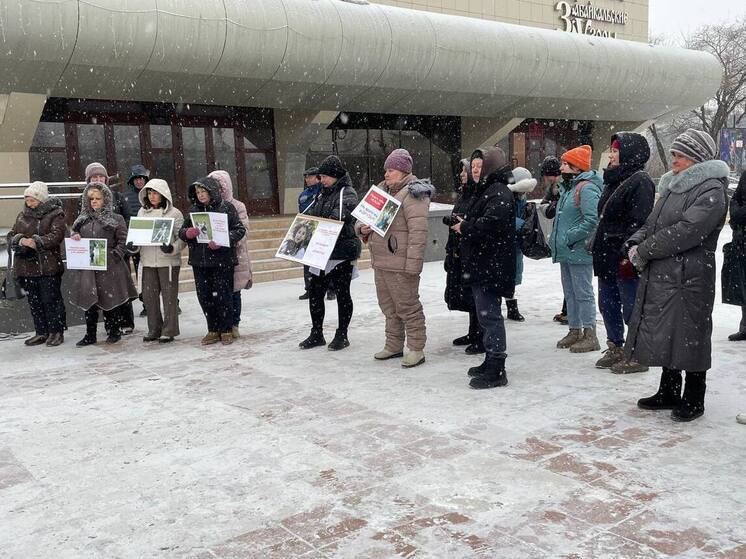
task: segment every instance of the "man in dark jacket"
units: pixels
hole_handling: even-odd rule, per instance
[[[607,333],[607,348],[603,357],[596,362],[597,368],[610,368],[614,373],[623,374],[648,371],[647,367],[638,363],[624,360],[624,325],[629,322],[634,306],[635,296],[639,278],[633,266],[622,252],[622,246],[645,222],[653,207],[655,191],[654,184],[644,168],[650,156],[650,150],[646,139],[640,134],[629,132],[619,132],[611,137],[609,163],[603,174],[604,188],[598,203],[599,219],[592,248],[594,274],[598,277],[599,306]]]
[[[501,309],[501,298],[512,298],[514,294],[516,257],[515,205],[512,193],[507,185],[513,179],[504,151],[497,147],[476,150],[471,157],[471,171],[476,184],[474,196],[466,208],[463,217],[457,216],[458,222],[450,228],[461,237],[462,282],[471,287],[479,322],[484,332],[485,360],[482,364],[469,370],[470,386],[477,389],[505,386],[508,382],[505,370],[506,348],[506,335]]]
[[[323,161],[318,170],[323,187],[306,209],[305,214],[344,222],[325,270],[318,270],[305,267],[305,273],[310,274],[309,291],[309,306],[312,322],[312,329],[310,335],[298,345],[302,349],[308,349],[326,344],[323,334],[323,323],[325,314],[324,295],[331,287],[337,295],[338,315],[338,328],[328,349],[335,351],[349,346],[347,333],[353,310],[353,303],[350,294],[350,286],[353,270],[353,262],[359,258],[361,251],[361,242],[354,230],[354,219],[352,212],[358,203],[357,193],[352,186],[350,177],[342,162],[338,157],[331,155]]]
[[[130,176],[124,189],[119,197],[119,204],[120,212],[125,219],[129,228],[130,219],[137,216],[141,206],[138,195],[149,179],[149,172],[143,165],[139,164],[131,167]],[[136,273],[138,273],[140,258],[139,252],[128,253],[127,260],[129,265],[130,259]],[[146,316],[147,312],[144,304],[140,316]]]

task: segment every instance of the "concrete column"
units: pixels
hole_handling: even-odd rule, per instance
[[[461,120],[462,144],[462,156],[467,157],[476,149],[482,146],[491,146],[503,139],[513,130],[524,121],[523,117],[488,118],[486,117],[463,117]]]
[[[302,190],[303,180],[302,174],[306,167],[306,155],[310,146],[321,137],[324,132],[337,115],[337,111],[315,111],[275,110],[274,114],[276,155],[280,209],[283,214],[297,214],[297,198]]]
[[[28,182],[30,178],[29,161],[29,150],[46,102],[45,95],[12,92],[8,94],[0,94],[0,183]],[[20,203],[4,202],[0,204],[0,228],[11,226],[20,208]],[[1,194],[15,194],[22,193],[23,189],[1,190]]]

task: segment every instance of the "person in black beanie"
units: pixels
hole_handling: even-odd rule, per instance
[[[358,196],[351,183],[351,179],[341,160],[336,155],[330,155],[319,165],[318,172],[323,187],[302,213],[309,215],[343,222],[343,227],[338,237],[330,258],[324,270],[304,267],[304,273],[310,277],[308,288],[309,296],[309,307],[312,323],[312,329],[310,335],[298,345],[303,350],[327,344],[323,334],[323,325],[325,314],[324,296],[330,288],[337,294],[338,317],[338,326],[333,341],[328,345],[328,349],[334,351],[349,347],[348,330],[353,311],[353,304],[350,292],[350,286],[354,267],[353,262],[359,258],[361,251],[361,242],[354,230],[354,219],[352,212],[358,203]]]
[[[556,206],[560,196],[559,189],[559,185],[561,181],[560,162],[555,156],[547,156],[542,162],[540,168],[542,181],[546,191],[540,206],[543,210],[544,216],[548,219],[554,219],[556,212]],[[563,299],[562,311],[553,317],[553,321],[566,326],[568,322],[567,315],[567,301]]]
[[[736,277],[746,277],[746,170],[741,175],[736,189],[731,199],[729,209],[729,222],[732,229],[732,247],[735,258],[734,267],[741,272],[733,275]],[[723,291],[740,292],[742,318],[740,322],[738,331],[728,336],[728,341],[746,341],[746,286],[741,281],[737,286],[724,272],[723,277]],[[730,300],[728,303],[734,304]]]

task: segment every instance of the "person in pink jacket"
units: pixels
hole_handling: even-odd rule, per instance
[[[233,185],[229,173],[223,170],[212,171],[208,176],[218,181],[221,187],[221,195],[223,200],[233,205],[237,211],[239,219],[245,228],[246,233],[236,246],[236,252],[238,263],[234,269],[233,304],[233,326],[232,331],[234,339],[240,337],[239,328],[242,307],[241,294],[242,290],[251,288],[253,284],[249,246],[249,222],[247,210],[245,204],[233,197]]]

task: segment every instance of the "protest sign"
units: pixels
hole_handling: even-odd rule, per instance
[[[170,243],[174,224],[174,218],[131,217],[127,237],[127,243],[131,242],[137,246],[157,246]]]
[[[324,270],[344,224],[340,221],[321,218],[302,214],[297,214],[276,253],[276,257],[300,263]]]
[[[376,233],[381,236],[385,236],[401,205],[401,202],[376,186],[372,186],[352,213],[359,221],[370,227]]]
[[[107,269],[107,239],[99,239],[83,238],[78,241],[66,237],[65,242],[67,269],[88,270],[97,270],[102,271]]]
[[[230,245],[228,222],[228,215],[224,213],[214,212],[196,212],[190,214],[191,219],[193,226],[199,229],[200,233],[196,239],[198,243],[204,244],[213,241],[220,246],[229,247]]]

